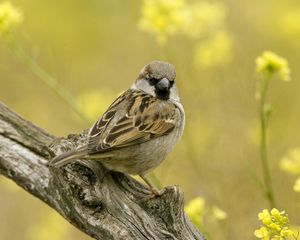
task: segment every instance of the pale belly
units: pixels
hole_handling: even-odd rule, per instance
[[[107,168],[111,170],[135,175],[136,174],[144,174],[150,171],[160,165],[163,160],[165,160],[168,155],[173,148],[179,137],[177,131],[166,136],[163,136],[138,145],[118,150],[118,151],[111,152],[110,156],[105,157],[97,159]]]

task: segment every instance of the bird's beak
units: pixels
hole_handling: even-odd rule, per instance
[[[163,91],[169,90],[170,86],[170,81],[166,78],[164,78],[160,80],[156,85],[157,89]]]

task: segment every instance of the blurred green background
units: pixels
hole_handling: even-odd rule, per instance
[[[16,37],[23,47],[34,56],[37,62],[52,75],[76,97],[78,105],[92,122],[96,120],[116,96],[130,86],[140,70],[145,64],[154,59],[166,60],[174,64],[177,70],[177,82],[186,113],[186,128],[182,139],[168,159],[154,172],[163,186],[179,184],[184,190],[186,202],[198,196],[204,198],[207,206],[217,206],[227,213],[227,219],[217,222],[208,216],[203,220],[203,230],[212,239],[254,239],[253,231],[258,227],[257,213],[269,206],[252,175],[262,178],[259,156],[259,135],[258,102],[254,99],[257,77],[254,60],[263,50],[271,50],[288,59],[292,73],[292,81],[287,84],[274,78],[268,95],[275,108],[270,124],[269,153],[276,200],[279,209],[288,211],[292,225],[300,225],[299,196],[293,190],[294,178],[281,171],[278,165],[281,158],[292,148],[300,146],[300,83],[298,79],[300,56],[300,4],[299,0],[255,1],[223,0],[215,1],[185,1],[193,8],[199,7],[200,16],[183,31],[170,30],[170,36],[152,36],[142,19],[147,1],[93,0],[36,1],[32,0],[15,0],[11,2],[24,12],[24,20],[17,32]],[[78,117],[62,99],[15,58],[11,54],[4,41],[0,38],[0,100],[24,117],[53,134],[63,136],[89,128],[91,124]],[[51,240],[91,239],[73,227],[47,206],[0,175],[0,239]],[[207,14],[201,15],[207,9]]]

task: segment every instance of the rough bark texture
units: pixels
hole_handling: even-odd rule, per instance
[[[56,138],[23,119],[0,102],[0,173],[10,178],[27,191],[39,198],[57,211],[66,219],[75,226],[96,239],[111,240],[149,239],[160,240],[168,239],[189,240],[196,239],[201,240],[206,239],[196,229],[187,217],[183,210],[184,204],[183,194],[179,187],[175,186],[165,188],[162,195],[158,197],[152,197],[148,189],[129,176],[120,173],[108,172],[100,163],[89,161],[72,163],[60,169],[48,169],[47,164],[48,160],[59,153],[72,149],[86,140],[86,132],[79,135],[72,134],[65,138]]]

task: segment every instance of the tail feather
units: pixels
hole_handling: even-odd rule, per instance
[[[55,157],[49,161],[49,166],[53,167],[57,167],[58,168],[63,166],[77,159],[81,158],[86,155],[86,151],[87,149],[86,147],[82,147],[80,148],[63,153],[62,154]]]

